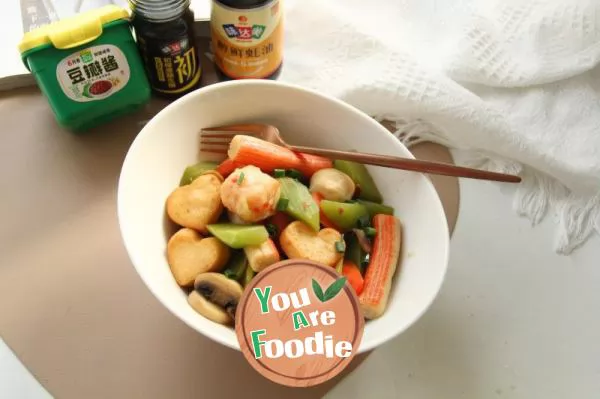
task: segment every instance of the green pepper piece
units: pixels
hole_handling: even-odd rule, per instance
[[[244,276],[248,263],[247,259],[244,252],[240,250],[235,252],[234,253],[223,272],[224,275],[229,278],[238,281]]]
[[[390,206],[373,202],[364,200],[357,200],[357,202],[365,206],[368,212],[371,219],[377,214],[381,214],[394,215],[395,210]]]
[[[218,164],[210,162],[201,162],[189,166],[185,169],[183,174],[180,180],[180,186],[188,185],[189,184],[202,174],[206,172],[211,170],[215,170],[218,166]]]
[[[365,259],[368,254],[362,248],[354,232],[346,233],[344,238],[346,242],[346,246],[345,259],[349,261],[358,266],[360,271],[364,276],[365,266]]]
[[[297,170],[295,169],[290,169],[286,171],[286,176],[297,180],[303,180],[304,178],[303,174]]]
[[[382,203],[383,199],[381,194],[376,185],[372,177],[365,166],[362,164],[349,161],[335,160],[333,164],[335,168],[348,175],[354,182],[359,189],[359,198],[377,203]]]
[[[292,178],[286,177],[277,179],[281,184],[281,199],[287,199],[287,205],[283,211],[290,216],[307,224],[315,231],[319,231],[320,224],[319,215],[320,215],[319,208],[312,196],[307,187],[294,179]]]
[[[243,286],[245,287],[249,284],[256,274],[253,269],[249,266],[248,266],[245,271],[244,277],[243,280]]]
[[[327,200],[322,200],[320,203],[320,208],[324,215],[328,219],[337,227],[343,230],[350,230],[356,227],[359,220],[364,217],[368,218],[368,213],[366,207],[358,203],[345,203]]]
[[[377,231],[375,228],[371,227],[366,227],[364,230],[365,233],[368,238],[373,238],[376,236],[377,232]]]
[[[235,249],[241,249],[248,246],[257,246],[266,241],[269,237],[268,231],[266,229],[263,225],[246,225],[224,224],[213,224],[207,226],[208,231],[214,236],[228,246]]]

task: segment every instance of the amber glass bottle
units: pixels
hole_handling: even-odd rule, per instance
[[[194,30],[194,15],[190,7],[190,0],[129,0],[132,13],[132,23],[136,36],[139,49],[144,61],[147,74],[153,91],[157,94],[170,99],[175,99],[198,88],[200,84],[201,68]]]
[[[284,36],[283,19],[283,0],[213,0],[211,16],[211,32],[212,48],[215,58],[216,69],[222,79],[277,79],[281,71],[283,63],[283,42]]]

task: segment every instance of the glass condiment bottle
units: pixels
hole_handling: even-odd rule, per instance
[[[152,89],[157,94],[172,100],[199,88],[202,70],[194,30],[194,15],[190,7],[190,0],[129,0],[132,13],[131,22],[135,32],[139,50],[145,63],[145,67]]]
[[[283,0],[213,0],[211,12],[211,38],[216,70],[222,80],[237,79],[277,79],[282,69],[283,61],[284,27]]]

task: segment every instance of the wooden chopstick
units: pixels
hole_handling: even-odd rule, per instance
[[[517,183],[521,182],[521,177],[514,175],[480,170],[471,168],[456,166],[451,164],[397,157],[383,155],[342,151],[299,146],[288,146],[291,150],[304,153],[323,156],[329,158],[350,161],[377,166],[441,175],[457,177],[462,177],[483,180],[488,180],[502,182]]]

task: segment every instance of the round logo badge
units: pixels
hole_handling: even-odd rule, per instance
[[[349,365],[359,347],[363,334],[364,320],[355,291],[334,269],[306,260],[294,259],[277,263],[259,273],[245,289],[236,313],[236,333],[242,352],[250,364],[263,376],[279,384],[295,387],[307,387],[317,385],[334,377]]]

